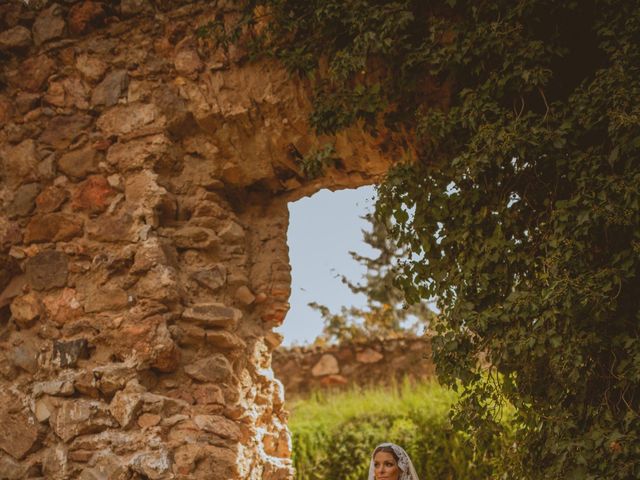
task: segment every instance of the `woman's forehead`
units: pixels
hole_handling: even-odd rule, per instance
[[[391,453],[383,451],[380,451],[375,454],[374,459],[376,461],[393,461],[395,464],[395,459]]]

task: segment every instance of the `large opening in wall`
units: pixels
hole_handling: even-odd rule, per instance
[[[393,256],[381,256],[381,247],[391,241],[383,232],[373,233],[381,225],[372,219],[377,194],[374,185],[335,191],[323,190],[289,204],[289,223],[287,235],[291,273],[290,309],[282,326],[276,330],[285,337],[282,344],[274,353],[272,364],[276,377],[283,383],[289,428],[292,438],[295,479],[337,478],[354,479],[367,477],[369,465],[369,449],[380,443],[389,441],[404,445],[430,445],[427,449],[415,448],[413,453],[423,478],[439,478],[433,473],[452,472],[453,465],[443,466],[460,452],[453,446],[458,440],[449,436],[448,413],[454,396],[434,382],[434,368],[430,358],[430,345],[423,328],[415,328],[415,310],[404,310],[401,292],[390,293],[377,279],[381,276],[388,280],[389,265],[384,265],[386,259],[397,261]],[[388,335],[393,328],[377,330],[377,325],[364,325],[370,314],[380,316],[391,325],[395,318],[403,327]],[[442,456],[438,463],[425,461],[437,450],[452,451],[451,456]],[[354,291],[353,285],[372,286],[364,291]],[[424,312],[433,314],[431,305],[424,303]],[[421,413],[423,408],[430,413],[427,419]],[[357,324],[366,327],[357,333]]]
[[[365,267],[354,260],[348,252],[356,252],[361,255],[372,255],[373,249],[363,241],[363,230],[368,229],[368,223],[363,217],[374,212],[375,186],[365,186],[360,188],[335,191],[324,189],[309,197],[289,203],[289,217],[288,240],[292,279],[290,302],[291,307],[283,326],[278,330],[284,337],[285,347],[311,345],[323,332],[323,320],[320,311],[308,305],[315,302],[336,312],[344,305],[364,306],[365,295],[352,293],[341,280],[342,275],[352,279],[358,279],[366,273]]]

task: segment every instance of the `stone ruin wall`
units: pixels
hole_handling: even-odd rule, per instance
[[[282,338],[271,330],[285,319],[291,286],[286,237],[289,202],[323,188],[348,188],[377,182],[388,167],[393,139],[383,131],[374,140],[356,127],[333,138],[318,138],[309,130],[309,88],[272,61],[249,61],[241,45],[223,49],[196,34],[198,27],[216,19],[230,25],[239,15],[221,2],[120,0],[112,2],[31,0],[29,8],[17,0],[3,1],[0,8],[0,479],[293,479],[282,385],[273,376],[270,357]],[[313,182],[304,179],[291,145],[304,154],[332,140],[343,163]]]
[[[429,337],[407,337],[328,346],[293,347],[289,348],[280,347],[273,352],[273,369],[277,378],[281,380],[289,400],[307,396],[314,391],[348,389],[358,386],[391,387],[402,385],[405,380],[414,381],[424,381],[435,377],[435,367],[431,360],[431,346]]]

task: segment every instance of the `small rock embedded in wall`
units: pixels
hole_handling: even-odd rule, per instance
[[[85,338],[67,341],[55,341],[53,344],[53,349],[52,358],[53,362],[62,368],[75,367],[79,359],[84,359],[89,358],[89,349],[88,342]]]

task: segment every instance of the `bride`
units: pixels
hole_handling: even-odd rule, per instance
[[[377,446],[373,452],[370,465],[368,480],[419,480],[417,474],[409,457],[405,450],[399,446],[391,443],[384,443]]]

